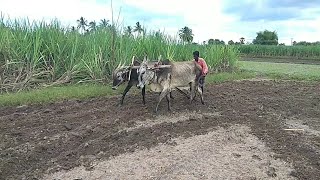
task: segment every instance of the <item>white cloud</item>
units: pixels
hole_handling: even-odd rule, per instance
[[[165,14],[175,16],[181,16],[184,20],[184,25],[190,27],[195,35],[194,41],[200,43],[211,38],[221,38],[227,38],[226,34],[221,31],[226,23],[231,22],[232,18],[226,15],[222,14],[221,9],[221,1],[206,0],[202,0],[194,1],[191,3],[186,3],[185,1],[177,0],[163,0],[159,1],[153,0],[123,0],[126,4],[153,12]],[[174,28],[170,27],[172,30],[175,29],[175,32],[168,32],[171,33],[175,33],[182,27],[178,27],[173,23],[169,25],[174,26]],[[156,20],[151,24],[159,25]]]
[[[316,35],[320,33],[320,17],[316,20],[299,20],[277,21],[267,21],[245,22],[241,22],[238,17],[228,15],[223,13],[222,11],[224,3],[222,0],[198,0],[191,3],[186,3],[185,1],[177,0],[123,0],[126,4],[153,12],[161,13],[174,16],[182,16],[184,20],[184,24],[192,29],[195,36],[194,41],[200,43],[211,38],[216,39],[221,39],[228,43],[229,40],[238,41],[240,37],[245,37],[248,41],[252,41],[256,36],[256,32],[265,30],[266,29],[273,31],[277,31],[279,36],[279,42],[289,44],[291,43],[291,38],[296,41],[315,41],[320,39],[315,39]],[[302,17],[309,18],[314,18],[314,12],[319,11],[319,8],[306,9]],[[171,30],[170,34],[175,34],[181,27],[177,27],[173,22],[169,25]],[[150,27],[155,26],[167,26],[167,24],[160,24],[158,19],[154,19],[149,25]],[[262,6],[262,1],[255,1],[251,0],[249,2],[258,3],[258,6]]]
[[[40,20],[45,19],[45,20],[57,18],[64,24],[75,24],[77,19],[78,19],[82,16],[86,18],[88,21],[95,20],[99,20],[104,18],[109,19],[111,18],[110,6],[104,6],[97,4],[95,0],[0,0],[0,10],[4,15],[8,15],[12,18],[23,18],[27,17],[31,20]]]
[[[194,41],[200,43],[211,38],[216,39],[221,39],[226,42],[230,40],[239,41],[239,37],[244,37],[249,41],[255,38],[257,32],[265,29],[278,31],[279,37],[279,41],[290,45],[291,39],[298,41],[317,41],[320,33],[320,17],[316,20],[308,20],[308,18],[313,17],[315,12],[318,12],[319,9],[315,8],[304,11],[303,16],[307,20],[296,20],[264,22],[260,21],[252,22],[241,22],[238,17],[222,13],[223,6],[225,5],[223,0],[197,0],[187,4],[186,1],[176,0],[113,0],[114,8],[114,15],[116,19],[120,6],[124,6],[128,9],[134,7],[149,12],[166,15],[169,17],[151,17],[146,23],[140,19],[132,20],[133,12],[121,12],[121,16],[120,20],[129,20],[133,22],[127,22],[123,25],[133,25],[135,21],[139,21],[145,26],[149,28],[164,30],[171,35],[176,35],[179,29],[184,26],[188,26],[192,29],[195,36]],[[62,23],[76,25],[76,20],[83,16],[89,21],[94,20],[98,21],[103,18],[111,20],[111,13],[110,0],[99,0],[100,4],[95,0],[8,0],[0,0],[0,10],[4,15],[8,15],[12,18],[23,18],[27,17],[31,20],[37,20],[58,18]]]

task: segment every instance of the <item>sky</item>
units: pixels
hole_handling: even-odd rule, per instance
[[[247,42],[251,42],[256,36],[257,32],[265,30],[276,31],[279,38],[279,43],[291,44],[291,40],[296,41],[307,41],[311,42],[320,41],[320,0],[212,0],[200,0],[187,2],[183,0],[113,0],[112,4],[114,20],[118,22],[122,26],[133,26],[138,21],[149,30],[160,30],[173,36],[177,35],[178,31],[185,26],[187,26],[192,29],[194,36],[194,42],[201,43],[211,38],[224,40],[226,43],[230,40],[237,41],[243,36]],[[76,26],[76,20],[82,16],[90,22],[94,20],[98,22],[103,18],[111,20],[112,15],[111,6],[111,0],[0,0],[0,11],[3,18],[27,18],[30,20],[42,20],[49,21],[56,18],[64,25],[72,25]]]

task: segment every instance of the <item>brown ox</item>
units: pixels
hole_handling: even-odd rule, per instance
[[[149,67],[148,66],[148,62],[146,58],[140,65],[138,72],[138,88],[143,88],[147,85],[150,85],[151,89],[156,92],[161,92],[155,111],[156,112],[158,111],[158,107],[162,99],[166,97],[168,105],[168,110],[171,111],[170,104],[170,100],[169,93],[171,93],[172,89],[180,87],[184,87],[189,86],[190,88],[190,102],[191,104],[196,94],[195,88],[200,93],[202,105],[203,103],[204,105],[203,94],[202,90],[198,87],[198,77],[200,77],[202,69],[200,65],[193,61],[175,62],[167,62],[172,67],[166,68],[162,68],[157,71]]]

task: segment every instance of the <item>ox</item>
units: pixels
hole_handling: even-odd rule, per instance
[[[183,87],[190,86],[190,104],[193,101],[196,94],[196,90],[200,93],[201,99],[201,103],[204,104],[203,93],[201,89],[198,85],[199,78],[201,74],[202,70],[201,66],[197,64],[197,63],[193,61],[175,62],[169,62],[166,64],[170,65],[170,68],[161,68],[157,70],[152,70],[148,65],[148,61],[145,57],[139,68],[138,73],[138,80],[139,82],[137,86],[139,88],[143,88],[147,85],[150,85],[151,89],[156,92],[161,92],[159,98],[155,111],[157,114],[159,104],[164,97],[166,97],[168,105],[168,111],[171,111],[169,94],[173,88]]]
[[[123,105],[123,102],[125,97],[127,93],[131,88],[133,86],[138,84],[138,69],[133,69],[129,66],[124,66],[119,64],[119,66],[114,70],[113,75],[113,84],[112,89],[115,90],[117,89],[119,85],[123,84],[124,82],[128,82],[126,87],[122,94],[122,97],[120,101],[120,105]],[[162,64],[166,64],[169,62],[165,60],[166,61],[162,61],[148,62],[147,66],[148,65],[152,65],[152,67],[155,63]],[[132,61],[133,66],[140,66],[141,63],[138,61],[133,57]],[[141,92],[143,100],[143,104],[145,105],[145,87],[143,87]],[[170,98],[173,99],[174,99],[171,93],[170,94]]]

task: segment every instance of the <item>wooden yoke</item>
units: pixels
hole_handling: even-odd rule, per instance
[[[148,67],[148,70],[153,70],[165,68],[171,68],[171,65],[159,65],[155,67]],[[131,66],[131,69],[138,69],[141,67],[139,66]]]

